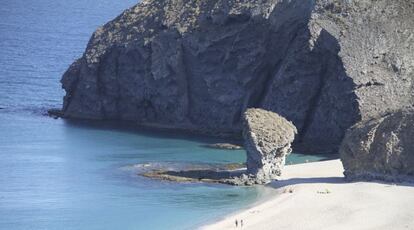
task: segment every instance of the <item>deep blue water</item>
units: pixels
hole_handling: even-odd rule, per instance
[[[60,107],[63,94],[59,81],[62,74],[71,63],[81,55],[91,34],[96,28],[137,2],[130,0],[54,0],[2,0],[0,11],[0,108],[0,134],[0,230],[45,229],[184,229],[191,229],[200,224],[251,204],[265,194],[271,193],[270,189],[260,187],[248,188],[196,183],[179,184],[148,179],[137,175],[146,165],[166,165],[172,167],[184,167],[188,164],[218,164],[245,161],[245,151],[228,151],[203,148],[203,144],[218,141],[213,139],[192,137],[166,132],[160,133],[121,128],[113,125],[93,125],[50,118],[43,115],[47,108]],[[287,161],[301,162],[320,158],[293,154]]]

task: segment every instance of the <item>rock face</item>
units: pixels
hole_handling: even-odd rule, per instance
[[[407,109],[376,119],[359,123],[354,126],[348,131],[340,148],[341,159],[345,170],[344,174],[349,179],[379,179],[391,181],[407,180],[414,181],[414,109]]]
[[[245,112],[244,121],[244,127],[243,134],[245,143],[244,143],[247,153],[247,174],[254,179],[256,184],[264,184],[281,175],[281,170],[285,163],[286,156],[291,153],[291,145],[297,132],[295,126],[284,118],[275,113],[261,109],[249,109]]]
[[[62,78],[63,87],[66,92],[62,110],[64,117],[77,118],[129,120],[139,123],[190,129],[217,134],[226,133],[240,135],[242,127],[242,115],[247,108],[255,107],[273,111],[292,121],[298,129],[297,145],[305,152],[335,151],[342,140],[345,130],[360,120],[382,115],[413,103],[414,21],[414,3],[410,0],[305,0],[144,0],[97,30],[92,36],[83,56],[70,66]]]

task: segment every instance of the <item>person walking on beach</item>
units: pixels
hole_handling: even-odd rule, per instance
[[[236,218],[235,223],[237,229],[238,226],[238,222]]]
[[[243,219],[241,219],[240,224],[241,228],[243,228]]]

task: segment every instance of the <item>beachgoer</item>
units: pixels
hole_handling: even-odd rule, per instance
[[[241,229],[243,226],[243,219],[241,219],[240,223]]]
[[[235,223],[237,229],[238,226],[238,222],[236,218]]]

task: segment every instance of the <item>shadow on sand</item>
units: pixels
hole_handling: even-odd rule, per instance
[[[348,183],[350,182],[346,181],[345,177],[316,177],[312,178],[294,178],[283,180],[278,180],[272,182],[268,185],[274,188],[282,188],[288,186],[302,184],[313,184],[318,183],[335,184],[339,184]]]
[[[316,177],[312,178],[292,178],[284,180],[278,180],[274,181],[269,184],[270,187],[278,189],[281,188],[294,185],[307,184],[345,184],[360,183],[362,182],[367,183],[371,183],[382,184],[385,186],[399,186],[414,187],[414,183],[404,182],[391,182],[375,180],[354,180],[352,181],[348,180],[344,177]]]

